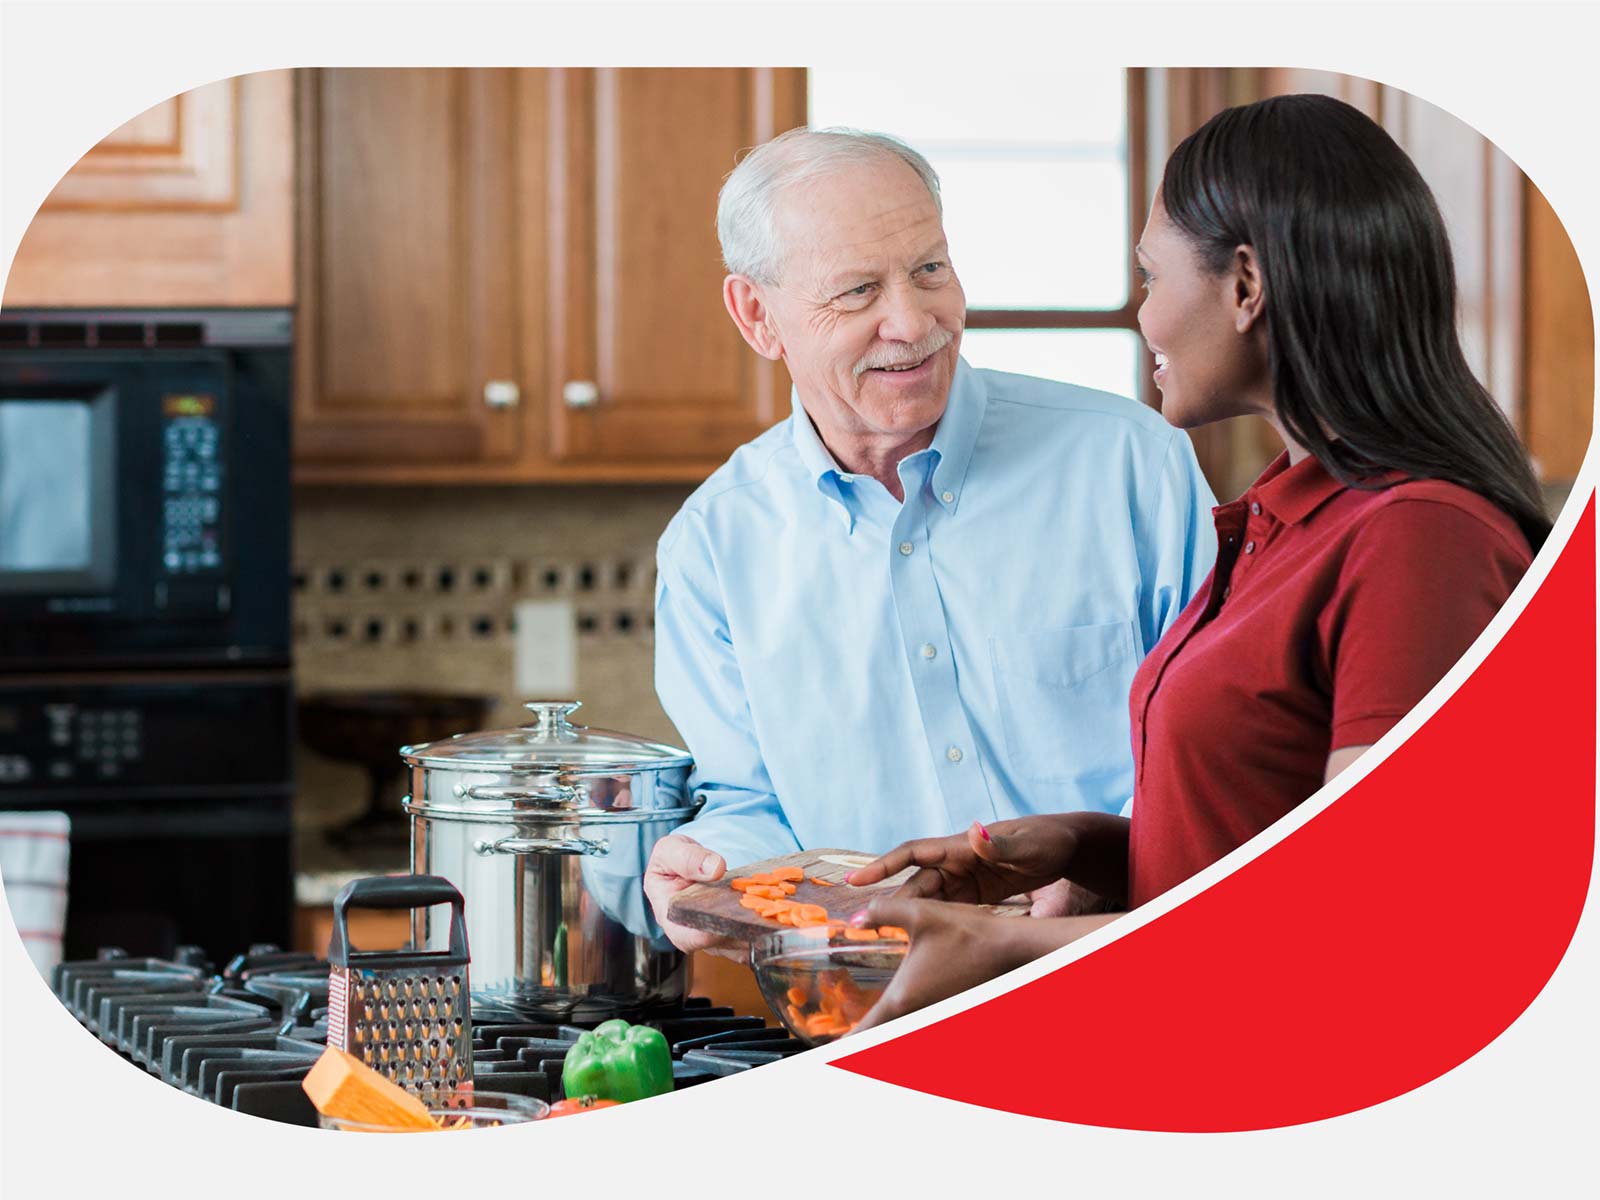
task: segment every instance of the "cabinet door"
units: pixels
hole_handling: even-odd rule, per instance
[[[140,306],[287,305],[293,301],[293,101],[290,72],[275,71],[225,79],[176,96],[131,119],[91,148],[55,187],[26,231],[6,283],[6,306]]]
[[[526,264],[519,254],[518,191],[544,161],[537,87],[532,110],[518,102],[525,72],[507,70],[409,69],[325,69],[300,72],[300,305],[297,332],[296,457],[302,479],[396,478],[416,469],[443,469],[447,478],[470,480],[474,465],[504,462],[520,454],[523,404],[530,381],[543,381],[540,342],[515,336]]]
[[[768,363],[745,346],[722,306],[722,268],[715,230],[716,195],[739,152],[805,121],[803,70],[666,69],[567,70],[554,91],[561,111],[552,115],[553,135],[562,139],[563,187],[550,208],[552,271],[564,300],[552,309],[549,454],[561,463],[635,468],[639,476],[707,471],[780,417],[787,407],[788,379],[781,366]]]

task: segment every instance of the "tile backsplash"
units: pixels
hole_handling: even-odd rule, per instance
[[[515,605],[524,600],[560,600],[572,605],[577,647],[577,698],[585,705],[574,720],[681,744],[655,697],[653,678],[654,545],[662,530],[692,489],[686,486],[549,487],[301,488],[295,493],[293,633],[297,692],[398,689],[493,696],[497,701],[489,727],[521,724],[523,699],[514,688]],[[312,829],[335,824],[362,811],[368,788],[364,772],[300,747],[298,825]]]

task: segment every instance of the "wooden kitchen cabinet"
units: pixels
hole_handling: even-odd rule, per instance
[[[296,400],[297,480],[304,482],[674,481],[699,479],[781,415],[789,384],[781,371],[748,352],[722,308],[714,215],[717,190],[740,150],[805,121],[803,71],[761,69],[643,69],[393,70],[339,69],[300,72],[301,283]]]
[[[716,466],[729,452],[774,423],[789,386],[782,369],[749,351],[726,314],[721,297],[722,266],[715,231],[715,197],[738,152],[805,121],[802,73],[727,69],[607,69],[567,72],[561,86],[563,204],[552,214],[553,277],[562,301],[551,310],[555,320],[549,456],[561,464],[681,466],[698,477]]]
[[[389,475],[413,464],[450,464],[466,479],[479,464],[513,461],[521,451],[524,422],[509,390],[543,371],[542,344],[521,342],[516,322],[525,284],[539,277],[539,264],[519,257],[519,184],[533,192],[531,218],[542,217],[540,178],[519,179],[520,166],[542,167],[544,130],[539,111],[522,104],[526,71],[452,69],[339,69],[299,71],[300,230],[298,259],[302,290],[296,329],[295,443],[297,463],[376,468]]]
[[[5,307],[220,306],[285,306],[293,302],[293,97],[291,72],[271,71],[221,80],[174,97],[133,118],[98,142],[56,185],[25,232],[6,282]]]

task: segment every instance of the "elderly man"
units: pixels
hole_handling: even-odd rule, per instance
[[[713,947],[717,940],[665,920],[672,894],[741,864],[803,849],[831,847],[880,852],[902,841],[1018,815],[1079,809],[1120,812],[1132,791],[1128,690],[1134,670],[1196,590],[1214,560],[1213,502],[1185,435],[1133,400],[1044,380],[971,368],[958,357],[966,303],[945,237],[936,175],[922,156],[894,139],[850,130],[787,132],[746,156],[724,184],[718,210],[728,312],[755,353],[786,364],[794,385],[793,416],[740,449],[689,498],[659,541],[655,631],[657,694],[697,762],[692,784],[705,806],[684,833],[660,840],[646,869],[645,890],[666,934],[684,950]]]

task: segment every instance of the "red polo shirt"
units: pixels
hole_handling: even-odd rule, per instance
[[[1214,573],[1136,672],[1130,694],[1136,774],[1130,845],[1130,900],[1135,906],[1192,876],[1274,822],[1320,788],[1332,749],[1375,742],[1430,690],[1477,637],[1520,579],[1531,559],[1528,543],[1513,520],[1493,503],[1455,484],[1385,475],[1379,491],[1345,488],[1309,456],[1292,467],[1281,455],[1238,501],[1214,509],[1219,548]]]

